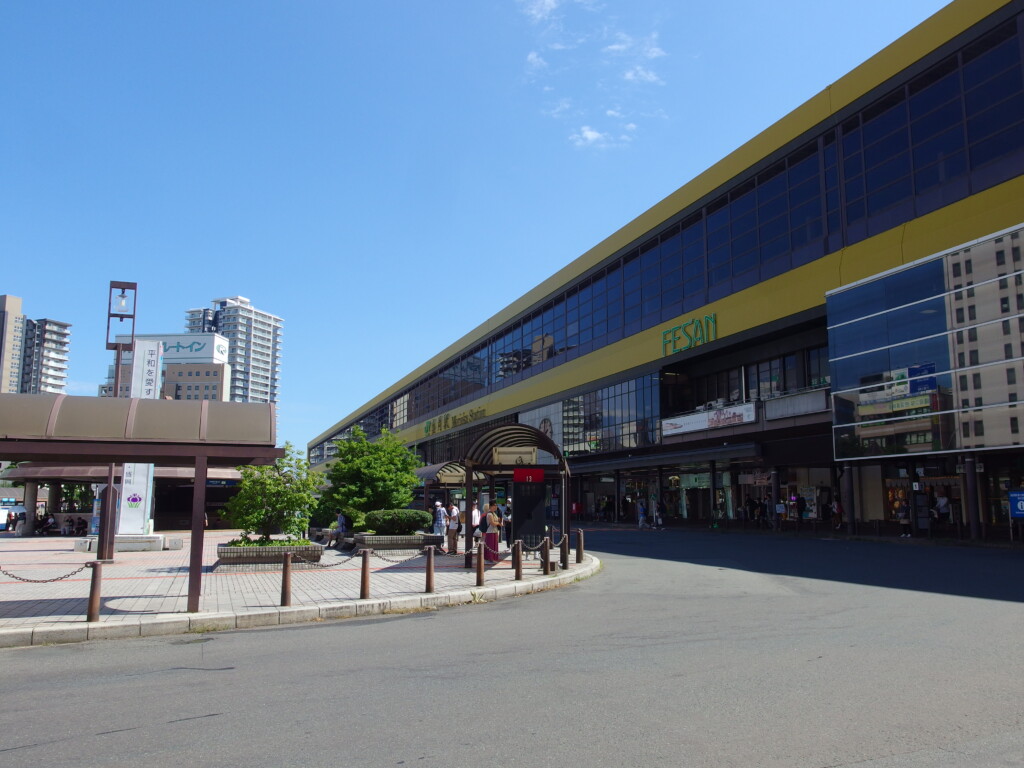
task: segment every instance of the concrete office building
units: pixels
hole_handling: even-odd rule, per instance
[[[18,297],[3,294],[0,298],[0,393],[63,393],[66,386],[70,340],[70,324],[46,318],[31,320],[22,313],[22,300]]]
[[[229,346],[227,361],[232,369],[228,399],[235,402],[278,402],[283,319],[254,308],[248,298],[238,296],[213,300],[211,309],[187,309],[186,330],[189,334],[215,332],[226,338]]]
[[[160,385],[160,397],[165,399],[184,400],[208,400],[227,401],[231,378],[231,366],[227,363],[229,347],[228,340],[217,333],[191,334],[136,334],[136,341],[160,341],[162,375]],[[122,361],[120,397],[128,397],[131,389],[133,356],[131,352],[124,352]],[[107,381],[100,387],[99,396],[111,396],[113,388],[113,364],[108,369]],[[127,343],[131,337],[118,335],[115,340],[120,343]]]
[[[550,431],[569,460],[573,495],[587,511],[630,520],[637,500],[665,503],[670,519],[707,522],[746,515],[746,499],[769,499],[769,510],[819,520],[840,496],[851,524],[887,531],[909,515],[914,533],[937,532],[928,510],[944,497],[950,512],[938,526],[973,536],[1007,535],[1011,493],[1024,486],[1018,403],[1024,375],[1024,269],[1019,242],[1024,223],[1024,0],[956,0],[371,400],[309,442],[308,456],[315,465],[330,459],[333,441],[358,425],[373,437],[386,427],[416,449],[428,464],[460,460],[479,436],[499,424],[526,423]]]

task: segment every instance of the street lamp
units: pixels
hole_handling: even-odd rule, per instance
[[[136,312],[137,284],[133,282],[111,281],[109,286],[106,339],[106,349],[115,351],[115,361],[112,397],[120,397],[122,359],[123,353],[134,349]],[[97,560],[108,561],[113,559],[115,538],[114,517],[114,481],[116,466],[112,462],[108,468],[107,487],[104,500],[97,545]],[[129,341],[118,341],[119,336],[123,338],[127,334]]]
[[[120,397],[120,383],[122,358],[123,352],[134,350],[137,291],[137,283],[131,282],[111,281],[109,286],[106,341],[106,349],[115,351],[114,387],[113,396]],[[129,342],[118,341],[116,337],[129,335]],[[117,324],[112,323],[116,318]]]

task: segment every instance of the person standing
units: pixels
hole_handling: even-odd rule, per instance
[[[936,497],[934,510],[937,522],[941,524],[952,523],[951,507],[947,493],[943,488],[936,491]]]
[[[433,533],[436,535],[444,536],[446,525],[445,525],[447,514],[442,502],[438,500],[434,505],[434,528]]]
[[[500,533],[502,522],[498,511],[497,502],[491,501],[488,511],[482,523],[484,531],[484,548],[485,562],[496,563],[499,559],[499,547]]]
[[[337,549],[341,550],[344,545],[344,541],[347,531],[347,521],[343,512],[339,511],[337,518],[335,533],[335,545]]]
[[[478,537],[482,536],[481,523],[481,514],[478,508],[478,503],[474,501],[471,507],[470,520],[469,522],[472,527],[472,535],[475,540]]]
[[[638,528],[641,529],[647,527],[646,503],[642,497],[638,499],[636,510],[637,510],[637,516]]]
[[[504,536],[507,547],[511,548],[512,542],[512,519],[510,506],[506,505],[499,505],[499,511],[502,521],[502,529],[504,532]]]
[[[844,512],[840,498],[837,496],[833,502],[832,507],[832,522],[834,530],[840,530],[843,524]]]
[[[460,512],[454,501],[450,506],[448,511],[447,520],[448,554],[453,555],[458,553],[458,537],[460,521]]]

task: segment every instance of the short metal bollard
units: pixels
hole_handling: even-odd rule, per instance
[[[583,563],[584,557],[584,533],[582,529],[576,529],[576,549],[575,560],[577,564]]]
[[[476,587],[483,587],[485,583],[484,552],[484,544],[482,540],[477,547],[476,576]]]
[[[550,555],[551,541],[549,537],[544,537],[541,548],[542,571],[543,575],[551,575],[551,566]]]
[[[99,617],[101,596],[102,562],[98,561],[92,561],[85,564],[92,569],[90,592],[87,604],[87,622],[95,622],[99,621]]]
[[[282,577],[281,588],[281,599],[280,606],[287,607],[291,605],[291,575],[292,557],[293,553],[288,552],[283,555]]]
[[[515,540],[512,550],[513,554],[514,579],[520,582],[523,578],[523,554],[522,550],[523,544],[522,540]]]
[[[435,589],[434,581],[435,569],[435,546],[428,546],[426,549],[426,574],[425,593],[434,593]]]
[[[360,595],[360,599],[369,599],[370,595],[370,561],[371,549],[361,549],[362,561]]]

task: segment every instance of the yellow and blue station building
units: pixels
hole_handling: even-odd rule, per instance
[[[825,520],[841,500],[845,525],[884,524],[911,516],[915,531],[956,530],[966,537],[997,536],[1011,524],[1013,492],[1024,487],[1019,395],[1024,389],[1024,264],[1020,252],[1024,221],[1024,0],[956,0],[585,253],[470,333],[309,442],[308,455],[314,466],[331,460],[333,442],[359,426],[371,437],[388,428],[432,466],[459,460],[480,436],[497,426],[528,423],[551,436],[570,465],[572,495],[587,515],[629,520],[638,501],[663,505],[669,522],[744,518],[761,499],[788,517]],[[929,514],[942,496],[948,517]]]

